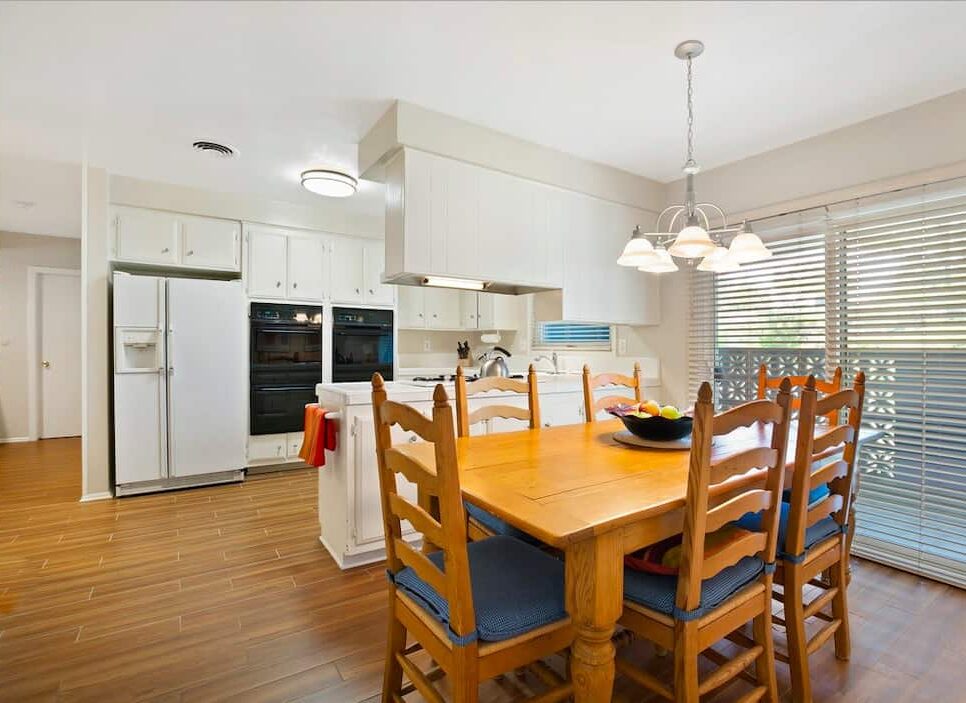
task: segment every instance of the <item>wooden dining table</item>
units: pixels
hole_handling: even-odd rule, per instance
[[[624,428],[617,419],[590,423],[457,438],[457,453],[463,497],[565,554],[566,608],[576,629],[570,664],[577,703],[600,703],[611,700],[615,671],[613,633],[623,607],[624,555],[682,532],[689,460],[689,451],[632,447],[614,440],[614,433]],[[770,427],[756,424],[714,439],[713,459],[770,441]],[[434,465],[433,445],[414,442],[397,448],[428,466]],[[713,503],[721,503],[752,479],[752,475],[735,477],[710,495]],[[790,485],[795,442],[789,441],[786,485]],[[871,440],[877,433],[862,431],[859,442]]]

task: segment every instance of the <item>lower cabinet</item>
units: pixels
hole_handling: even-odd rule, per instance
[[[298,460],[303,437],[303,432],[291,432],[263,435],[253,435],[249,437],[248,446],[248,465],[264,465],[279,464]]]

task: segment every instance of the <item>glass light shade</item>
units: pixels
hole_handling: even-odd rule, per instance
[[[668,250],[671,255],[683,258],[698,258],[710,255],[716,247],[705,229],[697,225],[689,225],[680,231],[675,240]]]
[[[356,192],[358,183],[357,179],[345,173],[330,170],[318,169],[304,171],[301,175],[301,183],[304,188],[316,194],[331,197],[347,197],[352,195]]]
[[[722,273],[735,271],[740,268],[739,264],[731,257],[728,248],[721,246],[717,246],[713,252],[703,259],[697,267],[697,270],[709,272]]]
[[[649,273],[664,273],[678,271],[678,267],[674,262],[668,250],[662,246],[655,249],[653,253],[653,260],[637,269]]]
[[[741,231],[735,237],[731,243],[729,253],[732,259],[738,263],[749,263],[763,260],[772,256],[773,252],[767,248],[759,237],[751,231]]]
[[[650,241],[645,238],[636,228],[634,235],[629,239],[617,261],[618,265],[625,266],[640,266],[650,261],[653,257],[654,248]]]

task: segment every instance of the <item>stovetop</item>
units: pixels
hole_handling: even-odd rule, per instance
[[[440,383],[453,382],[457,379],[455,374],[441,374],[433,376],[428,376],[412,377],[411,383],[418,386],[431,386]],[[468,383],[479,380],[479,376],[475,374],[466,376],[465,379]],[[522,379],[526,377],[521,374],[513,374],[508,378],[517,379]]]

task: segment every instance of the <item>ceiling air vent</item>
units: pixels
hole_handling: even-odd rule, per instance
[[[210,154],[219,158],[230,158],[236,155],[237,151],[233,147],[215,142],[203,140],[193,142],[192,147],[197,151]]]

